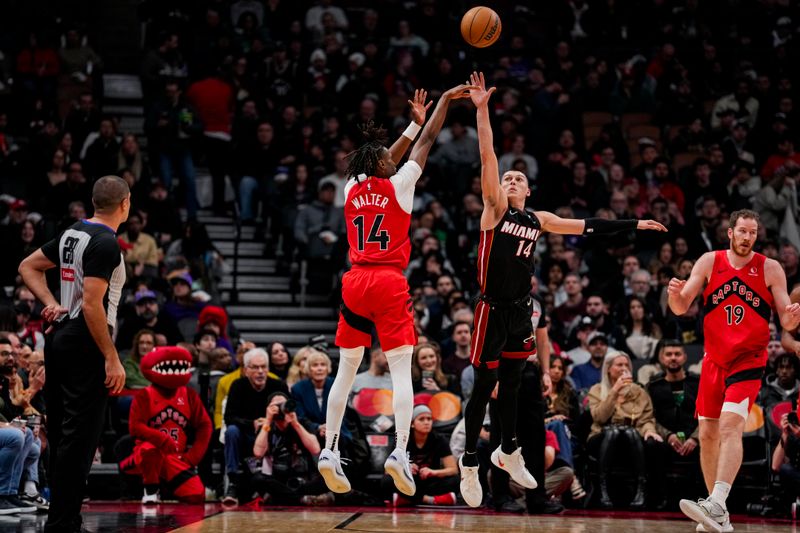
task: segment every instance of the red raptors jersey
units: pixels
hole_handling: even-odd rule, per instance
[[[766,348],[769,341],[769,323],[774,303],[772,294],[766,284],[764,268],[766,257],[756,252],[750,261],[740,269],[733,268],[727,259],[727,251],[716,251],[713,268],[708,284],[704,291],[704,325],[705,353],[719,366],[726,369],[741,357],[753,357],[755,366],[763,366],[766,361]]]
[[[171,398],[164,397],[150,385],[145,390],[149,398],[149,411],[151,415],[147,422],[147,426],[168,435],[177,442],[179,450],[185,450],[187,442],[186,428],[191,425],[193,419],[192,414],[192,400],[196,399],[190,395],[197,397],[197,393],[185,386],[178,387]]]
[[[355,183],[349,187],[344,208],[351,263],[355,266],[389,266],[404,270],[408,265],[410,254],[409,230],[411,215],[403,209],[398,201],[395,185],[392,180],[371,177]]]

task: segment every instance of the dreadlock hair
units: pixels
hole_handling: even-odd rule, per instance
[[[357,176],[364,173],[368,176],[373,176],[377,169],[377,164],[385,147],[388,138],[386,129],[375,125],[371,119],[365,124],[361,124],[359,128],[366,142],[357,149],[347,154],[348,166],[345,173],[347,177]]]

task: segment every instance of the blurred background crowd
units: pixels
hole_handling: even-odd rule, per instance
[[[460,17],[472,4],[436,0],[338,1],[232,0],[109,2],[134,7],[130,20],[89,12],[83,2],[64,2],[43,13],[14,0],[0,9],[0,234],[7,257],[0,264],[0,283],[5,289],[0,319],[0,414],[9,421],[26,416],[42,457],[37,475],[28,468],[14,481],[31,494],[46,488],[46,416],[41,307],[15,274],[20,260],[74,221],[92,216],[91,186],[101,175],[118,174],[132,186],[132,214],[118,235],[129,272],[115,340],[128,372],[128,394],[116,400],[96,463],[114,465],[132,445],[127,426],[130,393],[149,384],[137,365],[154,346],[182,345],[192,352],[196,368],[194,380],[216,429],[199,470],[211,498],[331,504],[337,501],[315,474],[313,436],[324,441],[325,400],[336,366],[336,351],[318,339],[292,354],[278,334],[269,344],[241,342],[220,284],[233,270],[208,233],[203,216],[227,217],[232,227],[245,227],[297,290],[322,296],[335,314],[339,278],[347,265],[343,214],[346,155],[361,143],[358,125],[372,120],[398,136],[408,123],[407,102],[421,86],[434,99],[478,68],[498,90],[490,105],[500,172],[515,168],[527,174],[532,190],[529,206],[568,217],[653,218],[670,228],[666,234],[593,238],[546,235],[540,240],[531,285],[552,343],[554,391],[545,399],[547,494],[533,500],[515,489],[496,489],[487,504],[508,512],[551,512],[562,504],[665,508],[700,488],[694,403],[702,353],[702,301],[678,318],[666,306],[666,285],[671,277],[685,278],[702,252],[727,248],[727,215],[738,208],[755,209],[761,216],[758,250],[784,266],[790,291],[800,280],[798,109],[799,8],[790,0],[560,0],[540,6],[500,0],[491,4],[504,23],[498,44],[483,50],[469,48],[458,33]],[[376,449],[390,446],[391,417],[370,407],[379,399],[353,399],[345,448],[357,489],[342,502],[451,505],[458,503],[455,461],[464,443],[458,419],[472,387],[469,360],[481,200],[478,145],[472,108],[454,104],[417,188],[412,219],[412,261],[407,271],[420,339],[413,362],[420,407],[415,411],[412,456],[427,490],[415,502],[369,489],[380,481]],[[769,346],[770,363],[756,414],[748,422],[739,504],[755,513],[786,512],[800,493],[800,425],[789,414],[797,408],[799,343],[777,327]],[[254,425],[272,404],[290,406],[279,410],[288,437],[260,458]],[[139,76],[138,117],[122,117],[109,97],[114,72]],[[373,348],[355,392],[390,390],[385,356]],[[631,369],[637,381],[617,404],[608,406],[609,387],[623,367]],[[135,480],[113,475],[119,493],[138,498]],[[123,24],[139,38],[119,45],[108,33]],[[456,414],[430,400],[442,392]],[[634,483],[612,483],[620,471]],[[664,480],[682,480],[674,491]]]

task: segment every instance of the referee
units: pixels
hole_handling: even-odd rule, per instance
[[[119,225],[126,221],[130,207],[130,191],[125,181],[115,176],[104,176],[93,185],[92,197],[95,213],[93,218],[77,222],[29,256],[20,264],[19,271],[25,284],[45,306],[41,314],[44,320],[54,324],[46,338],[45,365],[48,378],[45,393],[48,417],[48,436],[51,449],[49,472],[51,491],[51,502],[45,532],[64,533],[83,531],[80,510],[90,467],[102,430],[108,394],[121,392],[125,381],[125,374],[112,340],[118,305],[126,276],[125,267],[116,235]],[[60,304],[47,287],[45,271],[58,267],[60,274]]]

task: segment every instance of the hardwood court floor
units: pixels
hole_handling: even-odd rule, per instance
[[[639,513],[588,511],[584,512],[572,511],[560,516],[531,516],[499,514],[487,511],[456,509],[447,510],[426,508],[392,510],[379,508],[351,507],[321,508],[285,507],[258,508],[246,506],[230,509],[217,504],[195,505],[164,504],[147,508],[133,502],[93,502],[83,508],[84,523],[89,530],[99,533],[249,533],[272,532],[290,533],[357,532],[386,532],[443,533],[448,531],[509,533],[516,532],[589,533],[638,533],[695,532],[695,525],[678,513]],[[766,520],[737,515],[733,521],[736,533],[770,533],[785,532],[800,533],[800,528],[788,521]],[[0,516],[0,533],[41,533],[46,519],[45,515]]]
[[[221,513],[176,530],[177,533],[196,533],[215,532],[224,533],[353,531],[358,532],[441,532],[446,531],[481,532],[616,533],[626,532],[659,533],[682,531],[689,533],[695,531],[695,524],[679,515],[670,513],[669,519],[651,519],[644,514],[617,517],[600,515],[596,513],[574,516],[528,516],[458,511],[421,510],[383,511],[377,510],[333,511],[298,509],[293,511],[245,511]],[[736,533],[765,533],[797,531],[790,523],[734,522]]]

